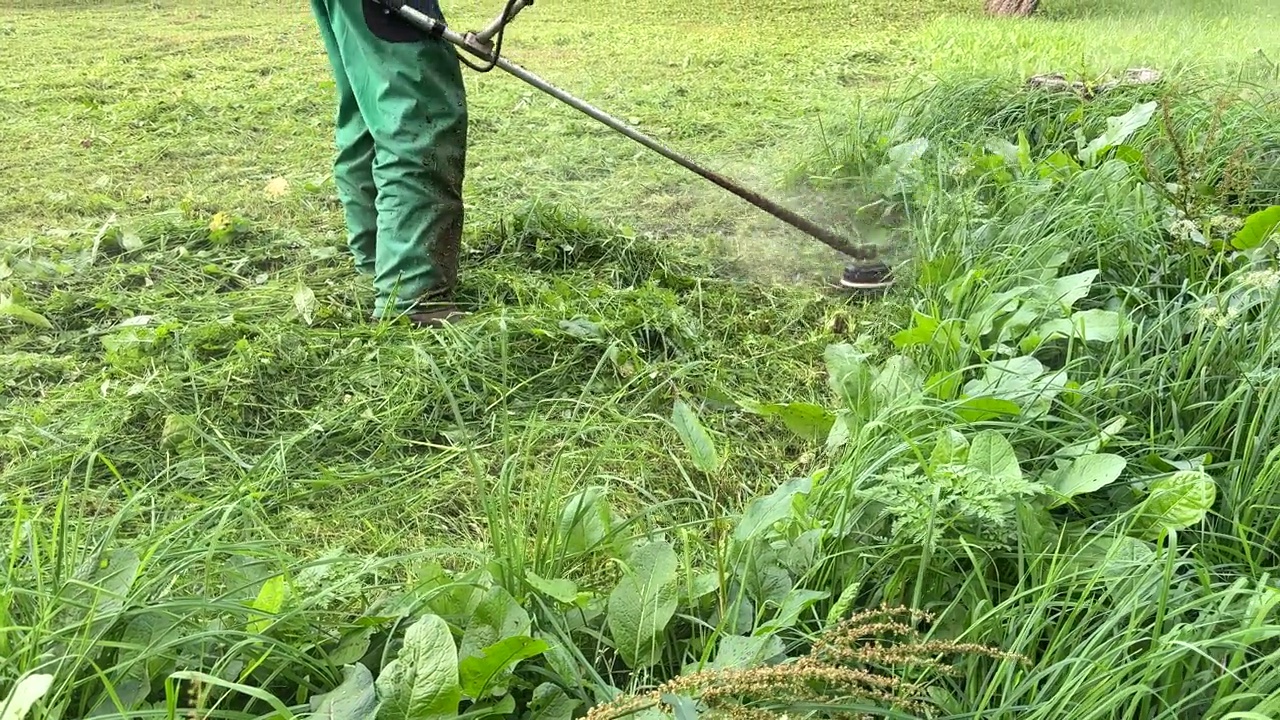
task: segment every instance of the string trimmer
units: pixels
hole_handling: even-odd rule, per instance
[[[501,57],[502,42],[505,29],[518,13],[533,4],[533,0],[507,0],[502,14],[481,31],[458,33],[442,22],[407,4],[406,0],[378,0],[385,6],[428,35],[441,38],[480,60],[480,65],[462,57],[467,66],[479,72],[487,72],[496,67],[566,104],[735,195],[750,204],[851,258],[853,262],[843,272],[841,286],[852,290],[875,293],[887,290],[892,284],[890,269],[880,259],[875,246],[854,243],[726,177],[705,168],[609,114],[549,83],[525,69]]]

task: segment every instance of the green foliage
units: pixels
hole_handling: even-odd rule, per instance
[[[35,674],[23,677],[13,687],[9,695],[0,707],[0,717],[4,720],[24,720],[30,712],[32,707],[47,693],[54,679],[52,675],[42,674]]]
[[[711,438],[691,408],[684,401],[677,400],[673,408],[672,421],[677,433],[689,452],[696,468],[704,473],[712,473],[718,469],[721,461]]]
[[[740,284],[629,230],[542,206],[516,213],[492,168],[518,169],[524,196],[552,187],[597,214],[685,235],[750,238],[752,269],[786,277],[797,254],[832,268],[822,248],[800,249],[677,188],[676,179],[587,133],[565,133],[556,109],[497,86],[480,95],[477,121],[517,121],[530,132],[482,132],[461,296],[478,310],[475,324],[430,334],[364,324],[366,291],[347,266],[328,180],[308,176],[323,163],[316,63],[234,62],[185,96],[150,92],[172,65],[256,53],[259,19],[236,4],[202,9],[226,37],[195,39],[157,63],[135,63],[159,35],[130,37],[133,9],[109,14],[121,49],[96,52],[93,76],[69,79],[62,33],[97,29],[99,13],[18,13],[7,100],[30,149],[14,156],[0,260],[0,472],[7,575],[0,593],[0,715],[14,717],[490,717],[574,719],[596,705],[709,671],[772,674],[784,689],[796,664],[849,615],[890,602],[937,611],[921,652],[934,659],[937,640],[990,643],[1027,658],[968,657],[947,675],[927,666],[885,680],[914,686],[921,717],[1277,717],[1280,491],[1275,223],[1277,123],[1274,83],[1210,88],[1168,63],[1170,83],[1080,96],[1021,87],[1024,72],[973,44],[1019,46],[1018,62],[1065,68],[1076,54],[1060,38],[1099,31],[1094,18],[1055,17],[1054,34],[878,0],[855,52],[811,30],[838,20],[845,9],[733,6],[736,43],[677,58],[614,27],[587,38],[676,83],[631,83],[666,110],[665,86],[714,116],[657,129],[713,155],[759,145],[812,123],[795,103],[853,119],[823,145],[839,156],[814,171],[864,236],[913,251],[897,295],[883,306],[857,307],[813,291]],[[1249,3],[1207,9],[1176,3],[1151,21],[1166,31],[1096,44],[1114,62],[1259,45],[1266,23],[1239,24]],[[1007,79],[944,79],[895,106],[899,92],[853,113],[845,84],[974,62],[1005,64]],[[836,696],[796,708],[772,685],[752,712],[892,715],[885,697],[857,707]],[[301,191],[263,202],[256,174],[283,171]],[[710,716],[692,696],[663,694],[678,720]],[[557,39],[531,26],[527,52],[564,54]],[[71,143],[51,126],[90,128],[95,136]],[[1258,62],[1231,73],[1274,80]]]
[[[357,720],[376,717],[379,709],[377,693],[374,679],[367,667],[361,663],[345,666],[343,682],[331,691],[313,696],[310,700],[313,717],[317,720]]]
[[[1116,481],[1124,470],[1128,462],[1121,456],[1103,453],[1083,455],[1063,464],[1057,471],[1047,474],[1046,481],[1056,494],[1064,501],[1079,495],[1094,492]]]
[[[947,435],[934,450],[936,461],[924,466],[914,463],[893,468],[879,476],[862,491],[866,498],[884,506],[884,512],[893,518],[893,535],[903,541],[923,542],[949,534],[976,538],[1000,544],[1007,542],[1015,526],[1019,503],[1044,493],[1044,487],[1024,477],[1013,447],[998,431],[986,430],[965,441],[963,459],[957,458],[952,439]]]
[[[1242,227],[1233,237],[1231,243],[1234,248],[1240,250],[1253,250],[1258,248],[1268,241],[1280,223],[1280,205],[1274,205],[1254,213],[1246,218]]]
[[[1180,471],[1169,476],[1157,479],[1151,483],[1148,497],[1141,505],[1137,530],[1148,539],[1158,539],[1166,532],[1186,529],[1200,523],[1214,505],[1217,485],[1211,476],[1199,471]]]
[[[377,678],[376,688],[380,704],[377,715],[382,720],[433,720],[456,717],[461,696],[459,681],[458,653],[448,626],[442,618],[434,615],[426,615],[409,627],[404,636],[404,642],[395,659],[384,668]]]
[[[656,541],[639,545],[628,558],[626,574],[609,596],[608,605],[608,623],[616,648],[628,666],[634,669],[650,667],[659,661],[663,649],[662,636],[677,608],[678,556],[668,543]]]

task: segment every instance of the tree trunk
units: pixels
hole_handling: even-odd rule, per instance
[[[1000,16],[1030,16],[1035,12],[1038,6],[1039,0],[985,0],[985,9],[988,14]]]

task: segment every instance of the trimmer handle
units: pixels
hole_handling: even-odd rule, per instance
[[[485,45],[489,44],[492,39],[504,26],[512,21],[520,11],[534,4],[534,0],[515,0],[506,6],[503,12],[496,17],[488,26],[479,31],[468,33],[468,36],[480,43]]]

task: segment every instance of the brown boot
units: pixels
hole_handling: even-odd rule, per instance
[[[451,304],[446,304],[435,308],[419,310],[412,312],[407,315],[409,322],[418,328],[438,328],[449,324],[453,324],[464,318],[468,314]]]
[[[454,323],[469,315],[452,304],[442,305],[429,309],[421,309],[406,313],[402,316],[412,325],[419,328],[437,328]],[[395,315],[384,318],[380,318],[376,316],[370,316],[370,321],[376,324],[386,320],[397,322],[401,316]]]

